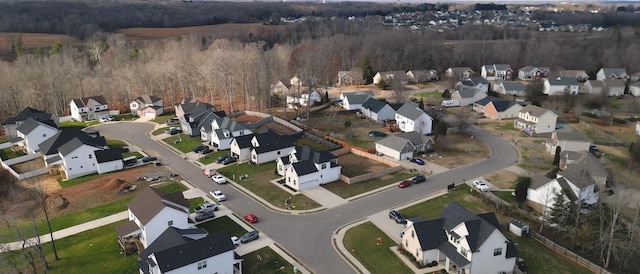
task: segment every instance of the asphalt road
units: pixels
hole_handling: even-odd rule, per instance
[[[101,124],[86,131],[98,131],[108,138],[117,138],[126,140],[139,147],[150,155],[159,157],[165,165],[207,193],[214,188],[222,190],[229,198],[223,205],[240,215],[251,212],[259,216],[261,221],[255,225],[261,232],[265,233],[315,273],[353,273],[354,271],[333,248],[331,241],[333,233],[343,225],[359,220],[375,213],[393,208],[410,201],[418,199],[443,188],[453,182],[457,184],[513,165],[518,157],[517,151],[504,139],[472,126],[467,132],[484,141],[490,147],[491,155],[486,159],[442,173],[429,176],[427,182],[413,186],[407,189],[392,188],[351,202],[345,205],[306,215],[290,215],[272,211],[266,208],[241,192],[228,185],[217,186],[208,178],[203,176],[200,168],[178,156],[167,148],[145,135],[154,128],[151,124],[128,122]]]

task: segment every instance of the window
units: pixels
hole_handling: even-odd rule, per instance
[[[46,137],[46,133],[42,135],[42,137]]]
[[[280,155],[282,153],[279,151],[278,150],[277,155]]]
[[[92,154],[89,154],[89,159],[92,159]]]
[[[408,240],[405,240],[405,247],[408,247]]]
[[[413,238],[415,238],[415,231],[412,231],[411,236]]]
[[[173,220],[169,220],[171,221],[168,221],[168,226],[172,226],[173,224]]]
[[[82,169],[83,167],[81,164],[80,168]]]
[[[326,163],[324,164],[322,164],[321,169],[326,169],[327,165]]]
[[[502,255],[502,248],[495,248],[493,252],[493,256],[497,256]]]
[[[461,247],[461,252],[460,252],[462,256],[466,257],[467,255],[467,250],[463,247]]]
[[[207,262],[206,260],[204,261],[198,262],[198,270],[199,270],[203,269],[207,267]]]

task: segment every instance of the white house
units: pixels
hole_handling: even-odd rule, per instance
[[[410,82],[417,83],[422,83],[431,81],[435,81],[439,79],[438,72],[435,70],[409,70],[406,74],[409,79]]]
[[[256,164],[260,164],[274,161],[283,156],[291,154],[294,150],[295,146],[288,136],[283,136],[271,131],[254,135],[252,139],[251,138],[250,162]]]
[[[53,125],[38,121],[30,117],[17,127],[16,128],[17,136],[20,140],[19,143],[24,146],[29,153],[35,153],[40,151],[39,145],[57,133],[58,130],[54,123]]]
[[[598,80],[589,80],[584,83],[582,90],[581,88],[581,93],[587,94],[600,95],[604,93],[605,92],[605,88],[604,81]]]
[[[453,78],[453,79],[462,80],[469,79],[474,72],[470,67],[451,67],[447,69],[446,69],[444,73],[446,77]]]
[[[205,141],[209,141],[212,146],[217,148],[220,150],[230,149],[231,140],[232,141],[234,137],[246,135],[252,133],[250,129],[243,124],[235,121],[227,117],[223,117],[215,119],[211,122],[211,132],[209,140],[203,140]],[[201,138],[206,135],[201,134]]]
[[[1,123],[4,129],[4,133],[10,141],[14,138],[18,137],[17,133],[16,128],[26,121],[28,118],[32,118],[38,121],[56,127],[54,128],[59,128],[59,118],[55,115],[47,112],[34,109],[30,107],[25,107],[22,111],[15,116],[8,119]]]
[[[583,83],[590,79],[589,78],[588,74],[583,70],[559,70],[558,75],[560,77],[571,77],[576,79],[579,83]]]
[[[196,107],[191,113],[183,115],[180,119],[180,124],[184,134],[192,137],[195,136],[201,136],[201,141],[208,142],[211,140],[211,133],[213,129],[211,126],[214,120],[227,116],[224,111],[218,112],[214,112],[213,110],[206,107]],[[202,136],[203,132],[206,136]]]
[[[552,111],[530,104],[520,110],[517,117],[514,121],[514,127],[519,128],[531,135],[533,134],[546,133],[554,131],[556,126],[556,123],[558,115]]]
[[[362,108],[362,104],[372,97],[370,94],[366,93],[356,93],[358,94],[353,94],[345,95],[343,101],[342,100],[343,107],[344,109],[349,110],[359,110]]]
[[[377,122],[380,122],[391,119],[395,119],[396,112],[386,101],[377,99],[370,97],[362,104],[362,114],[368,118]]]
[[[464,86],[464,85],[452,93],[451,100],[456,100],[460,102],[460,106],[468,106],[473,104],[473,103],[486,97],[488,94],[476,88],[472,87]]]
[[[517,254],[517,249],[514,243],[500,232],[498,220],[493,212],[475,215],[457,203],[453,202],[444,208],[437,219],[412,222],[402,231],[401,247],[412,255],[422,266],[435,261],[451,273],[483,274],[488,273],[511,273],[515,267]]]
[[[383,154],[397,160],[404,160],[412,157],[414,153],[423,153],[432,150],[434,142],[432,138],[416,132],[403,132],[398,134],[389,136],[379,140],[375,144],[376,152]]]
[[[159,189],[152,187],[144,187],[127,205],[129,222],[117,226],[116,229],[118,236],[118,240],[122,247],[132,242],[141,245],[140,251],[148,247],[169,227],[173,227],[181,229],[188,229],[193,227],[189,222],[189,218],[190,206],[188,201],[181,192],[177,192],[169,194]]]
[[[604,79],[603,82],[604,82],[605,90],[606,94],[611,97],[616,97],[624,95],[624,93],[626,86],[624,80],[620,79]]]
[[[408,84],[409,78],[406,73],[405,71],[389,71],[385,72],[379,72],[374,75],[373,79],[373,83],[374,85],[378,85],[381,81],[384,81],[387,86],[393,87],[399,84],[399,85],[404,86]]]
[[[327,151],[322,151],[318,152],[307,146],[298,147],[289,155],[281,157],[276,160],[278,173],[284,176],[285,184],[294,190],[301,191],[338,180],[340,177],[341,167],[337,163],[337,157]]]
[[[579,84],[575,78],[567,77],[561,77],[557,78],[548,78],[543,81],[543,93],[550,96],[555,95],[562,95],[569,94],[573,95],[578,94],[579,88]]]
[[[72,100],[70,103],[70,109],[72,118],[77,121],[87,121],[98,120],[101,118],[105,118],[109,116],[109,108],[105,98],[101,95],[98,96],[88,97],[77,99]]]
[[[483,112],[486,117],[493,120],[512,119],[518,117],[519,111],[523,108],[521,105],[514,101],[500,100],[495,101],[491,101],[483,108]]]
[[[629,75],[627,73],[625,68],[602,68],[597,72],[596,76],[596,80],[613,79],[621,79],[626,81],[629,79]]]
[[[636,135],[640,135],[640,121],[638,121],[635,126],[635,131]]]
[[[558,174],[556,178],[549,181],[541,185],[534,183],[538,180],[533,180],[531,185],[527,192],[527,203],[533,208],[546,216],[553,207],[556,196],[564,190],[567,196],[565,198],[573,203],[577,203],[591,205],[597,203],[599,196],[599,192],[595,182],[587,169],[576,169],[577,171],[563,175]]]
[[[561,152],[571,151],[575,152],[588,150],[593,141],[585,135],[578,131],[571,128],[564,128],[552,132],[551,138],[545,143],[545,147],[547,152],[551,154],[555,154],[557,147],[560,147]]]
[[[240,162],[248,161],[251,156],[251,148],[252,150],[251,140],[256,136],[253,134],[246,135],[238,136],[233,138],[230,144],[230,155],[235,158]]]
[[[71,179],[98,172],[98,164],[95,155],[95,150],[102,150],[108,148],[105,146],[97,146],[92,142],[84,142],[83,139],[77,138],[73,138],[58,148],[59,156],[62,160],[62,166],[64,170],[65,179]],[[121,164],[120,169],[123,167]]]
[[[505,95],[522,96],[526,96],[527,93],[525,85],[519,82],[505,81],[499,81],[501,82],[496,82],[494,86],[494,91],[501,94]]]
[[[272,85],[271,86],[271,93],[272,95],[281,96],[287,96],[288,93],[289,95],[289,91],[291,86],[288,81],[284,80],[279,80],[279,81]]]
[[[513,72],[509,64],[494,64],[492,65],[486,65],[482,66],[481,71],[481,76],[487,80],[491,81],[494,80],[511,80]]]
[[[96,162],[97,163],[96,168],[98,173],[101,174],[123,169],[124,165],[122,159],[122,151],[118,148],[109,148],[111,149],[98,150],[94,151]]]
[[[410,132],[415,131],[421,134],[431,134],[432,128],[433,118],[428,115],[425,111],[419,108],[417,104],[411,103],[406,103],[396,111],[395,118],[397,124],[400,130],[404,132]]]
[[[607,181],[610,173],[605,168],[601,161],[590,152],[586,150],[581,151],[567,151],[561,152],[561,156],[559,166],[560,171],[559,174],[564,175],[568,173],[574,173],[582,169],[588,170],[588,171],[596,185],[601,191],[607,189]]]
[[[154,118],[163,114],[164,107],[163,106],[163,101],[161,98],[151,95],[143,95],[130,102],[130,109],[132,114],[141,117],[150,117]]]
[[[298,100],[301,106],[307,106],[308,103],[311,102],[310,105],[312,106],[322,101],[322,97],[320,93],[316,90],[314,89],[312,90],[307,92],[300,95],[300,99]]]
[[[456,83],[456,89],[460,89],[460,86],[463,86],[476,88],[481,91],[485,93],[487,93],[489,89],[489,83],[485,78],[479,77],[475,77],[467,79],[459,81],[461,82]]]
[[[338,85],[340,86],[357,85],[364,84],[364,81],[363,72],[361,68],[354,68],[348,71],[339,71],[338,74]]]
[[[72,140],[77,139],[84,144],[88,144],[93,147],[100,148],[108,148],[105,138],[98,133],[87,133],[77,128],[63,128],[49,138],[38,145],[41,156],[42,155],[45,162],[45,166],[49,167],[60,166],[62,165],[62,158],[59,152],[59,148]]]
[[[629,93],[636,97],[640,97],[640,82],[629,83]]]
[[[528,81],[538,80],[543,78],[547,78],[548,77],[550,72],[550,68],[548,67],[525,66],[525,67],[519,69],[518,72],[518,78],[519,80]]]

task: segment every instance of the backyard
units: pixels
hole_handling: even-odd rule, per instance
[[[15,151],[10,147],[8,147],[0,150],[0,159],[5,160],[11,159],[26,155],[26,153],[22,150]]]
[[[392,185],[396,185],[400,181],[410,178],[416,175],[405,170],[385,175],[380,177],[365,181],[353,184],[347,184],[341,181],[337,181],[327,184],[322,185],[324,188],[345,199],[377,189],[381,187]]]
[[[352,153],[348,153],[342,155],[338,157],[338,164],[342,167],[341,172],[344,175],[348,177],[353,177],[365,174],[372,172],[378,171],[385,168],[389,168],[389,166],[382,163],[359,156]]]
[[[39,169],[46,167],[45,166],[44,160],[41,158],[36,158],[31,160],[15,164],[10,166],[12,169],[18,173],[23,173]]]

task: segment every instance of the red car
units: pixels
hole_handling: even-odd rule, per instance
[[[255,214],[249,213],[244,215],[244,219],[250,223],[257,223],[259,221],[257,216]]]
[[[405,180],[401,182],[400,182],[398,186],[399,188],[403,188],[411,186],[412,184],[411,180]]]

